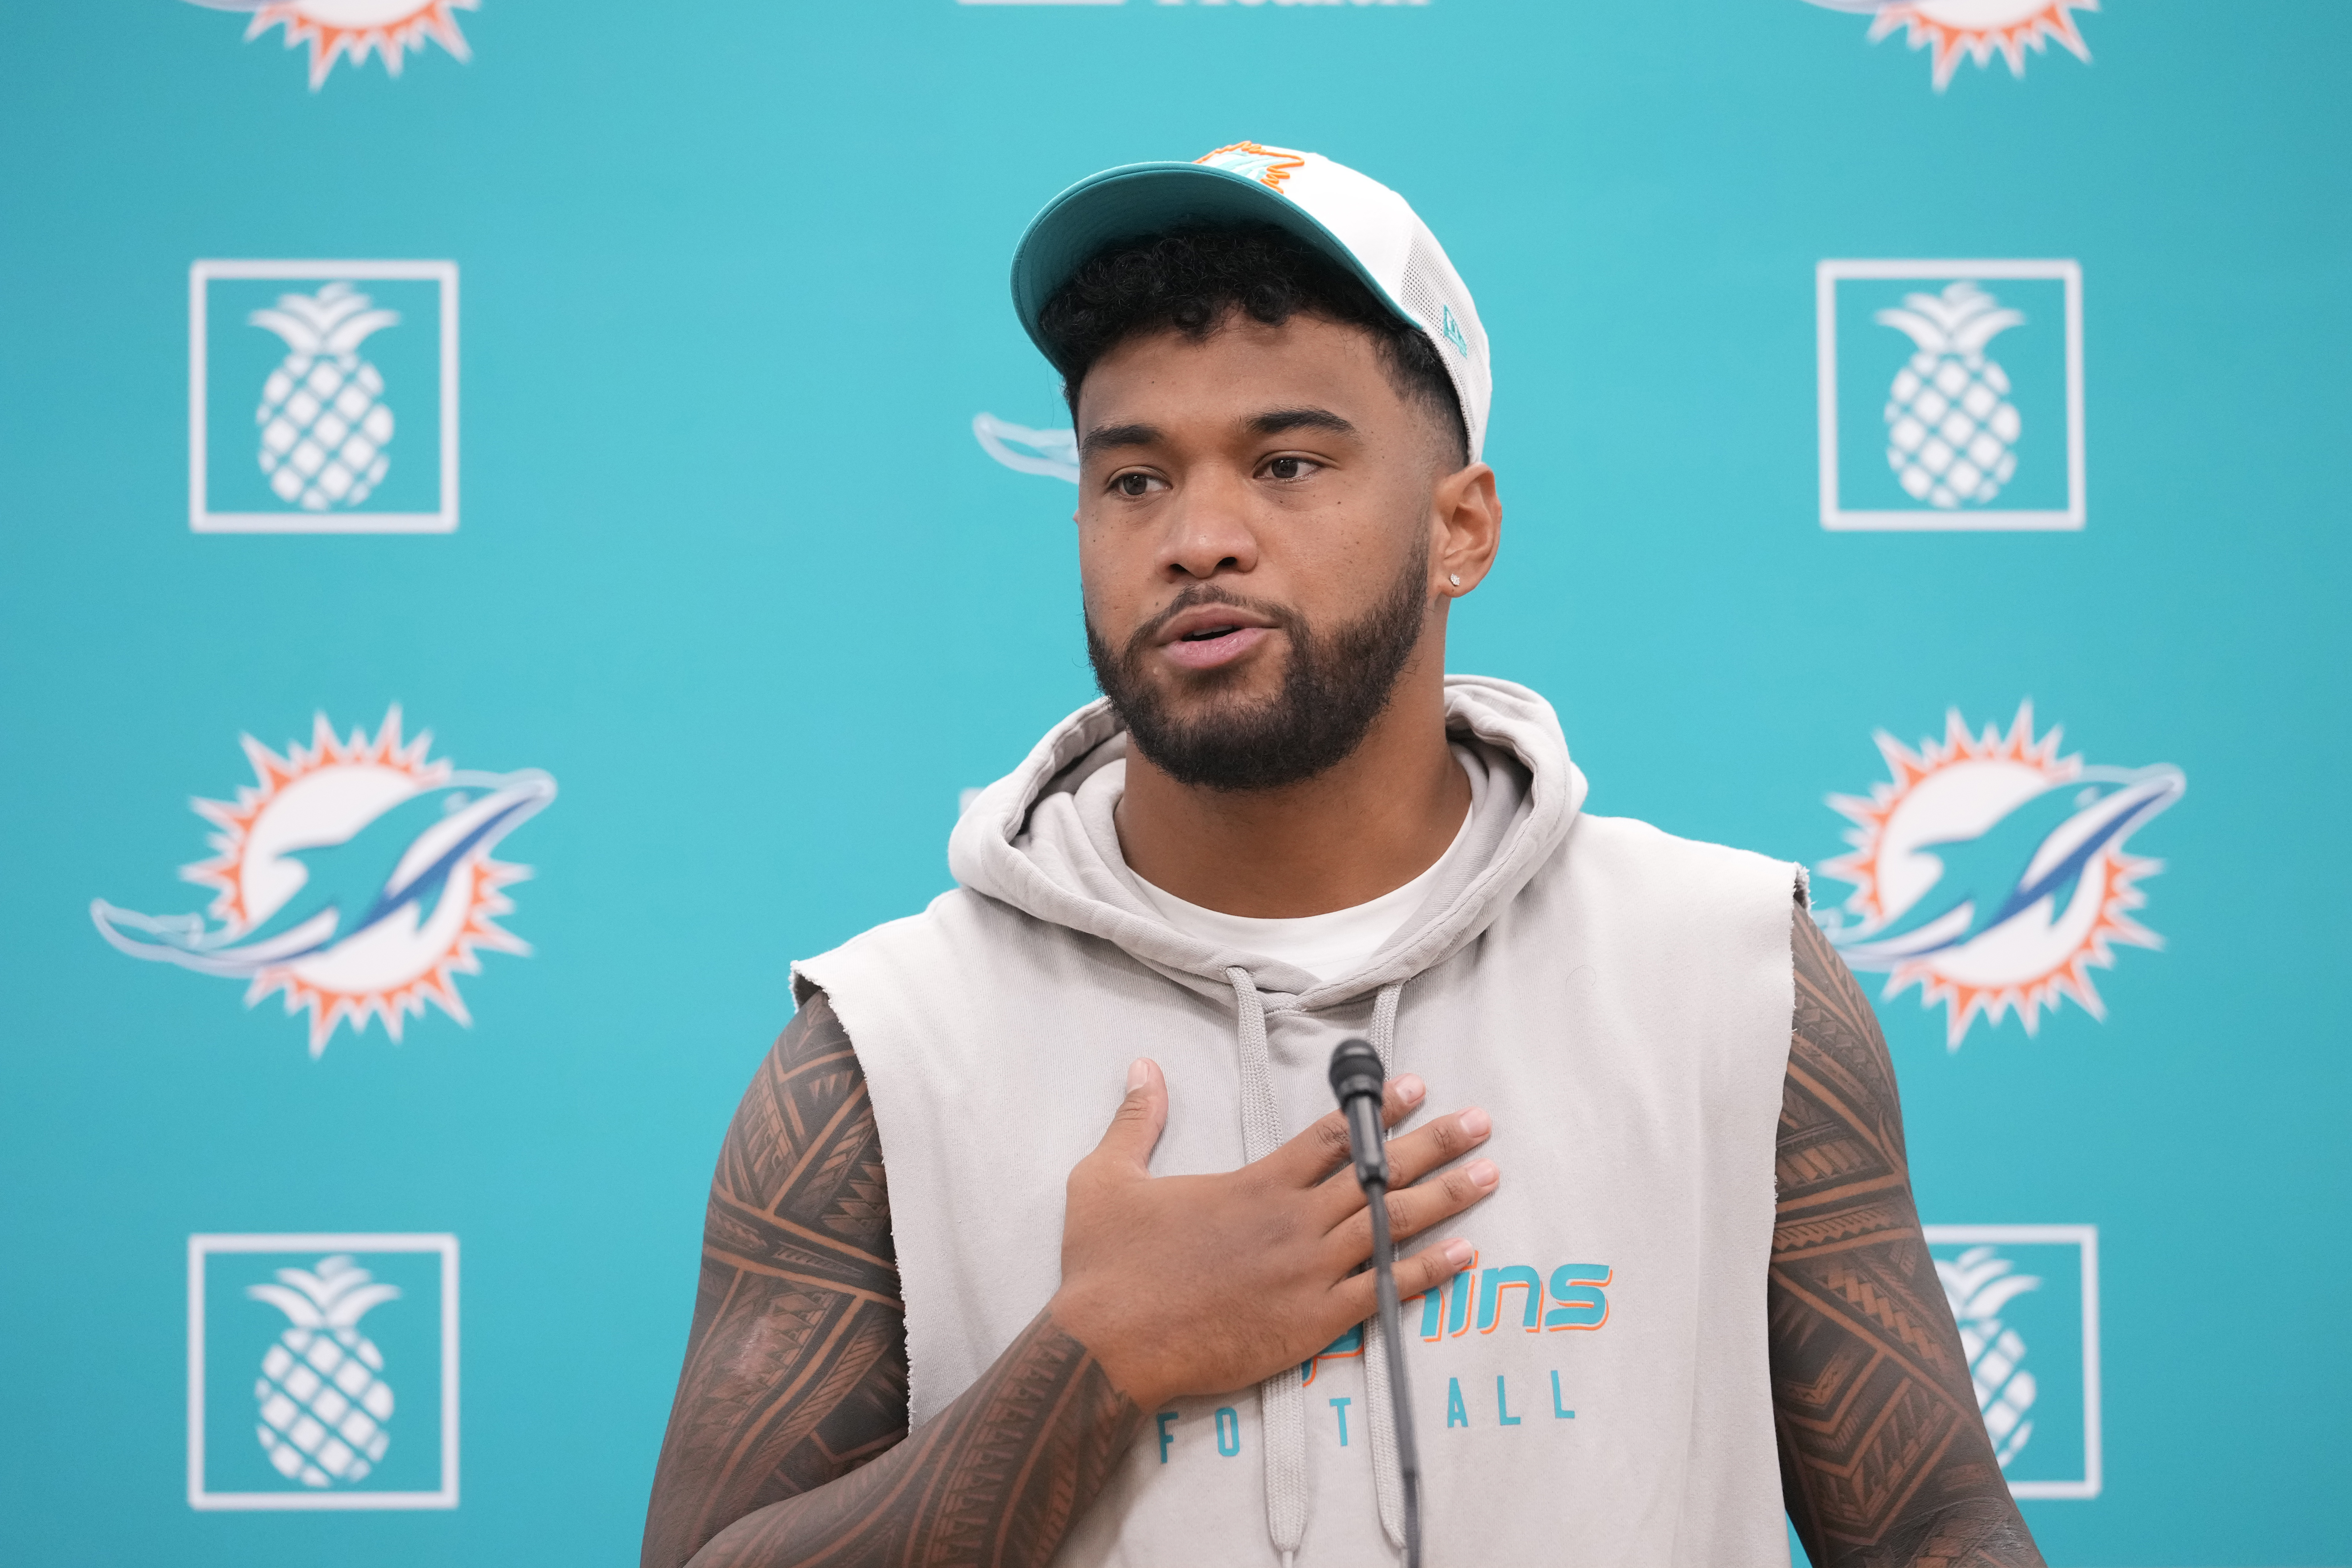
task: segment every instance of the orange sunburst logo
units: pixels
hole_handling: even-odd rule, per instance
[[[1874,42],[1902,29],[1911,48],[1932,48],[1934,88],[1944,90],[1964,58],[1984,68],[1998,52],[2016,77],[2023,77],[2026,51],[2043,52],[2053,40],[2087,64],[2091,56],[2072,16],[2076,11],[2098,12],[2098,0],[1812,0],[1830,8],[1873,13],[1868,37]]]
[[[2106,1016],[2089,970],[2113,967],[2116,943],[2158,949],[2162,940],[2131,917],[2146,901],[2137,884],[2162,869],[2162,863],[2126,853],[2129,836],[2185,793],[2185,776],[2168,763],[2137,769],[2090,767],[2059,752],[2059,729],[2037,738],[2028,700],[2005,734],[1993,725],[1974,735],[1956,710],[1948,714],[1945,736],[1908,749],[1882,731],[1874,739],[1892,775],[1864,797],[1832,795],[1828,803],[1855,825],[1844,835],[1853,850],[1821,868],[1855,889],[1829,922],[1833,939],[1853,968],[1888,973],[1886,999],[1917,984],[1925,1006],[1946,1005],[1948,1046],[1956,1050],[1978,1016],[1996,1025],[2014,1009],[2030,1037],[2042,1012],[2070,998],[2097,1019]]]
[[[470,59],[470,51],[455,18],[457,10],[478,10],[479,0],[194,0],[211,8],[250,12],[246,37],[249,41],[274,26],[282,27],[287,48],[310,44],[310,82],[313,91],[320,88],[339,58],[349,58],[356,67],[375,52],[391,76],[399,77],[406,52],[423,52],[428,40],[435,41],[461,61]]]
[[[206,914],[150,916],[97,900],[91,911],[101,935],[123,952],[247,982],[246,1005],[282,993],[287,1014],[309,1013],[310,1055],[319,1057],[341,1023],[361,1034],[376,1018],[397,1043],[408,1016],[423,1016],[428,1002],[464,1025],[471,1021],[454,978],[478,973],[482,948],[526,955],[530,947],[496,922],[514,908],[501,889],[530,876],[528,868],[491,859],[490,849],[554,797],[554,780],[535,769],[505,774],[466,773],[430,756],[430,733],[404,741],[396,704],[372,738],[358,729],[340,741],[323,714],[316,717],[310,744],[290,743],[281,756],[247,735],[241,742],[256,779],[228,801],[194,799],[191,806],[212,826],[213,858],[182,868],[181,879],[213,890]]]

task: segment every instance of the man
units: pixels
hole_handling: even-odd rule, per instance
[[[1549,705],[1522,687],[1443,673],[1449,609],[1494,563],[1501,511],[1481,450],[1490,390],[1485,334],[1459,276],[1401,196],[1324,158],[1244,143],[1192,163],[1116,169],[1066,191],[1034,221],[1013,264],[1021,319],[1064,376],[1080,446],[1079,555],[1088,647],[1104,699],[1062,723],[964,816],[950,844],[957,890],[795,970],[800,1007],[736,1114],[712,1184],[700,1293],[646,1526],[646,1564],[1391,1563],[1403,1532],[1386,1374],[1370,1316],[1370,1226],[1324,1075],[1335,1042],[1366,1035],[1387,1064],[1397,1265],[1431,1563],[1741,1565],[1785,1562],[1784,1502],[1816,1563],[2039,1564],[1993,1458],[1909,1194],[1894,1079],[1871,1009],[1807,917],[1799,868],[1580,812],[1584,788]]]

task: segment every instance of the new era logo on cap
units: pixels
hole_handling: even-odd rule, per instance
[[[1051,357],[1053,351],[1037,328],[1044,303],[1088,258],[1108,245],[1192,224],[1271,222],[1317,247],[1352,272],[1438,348],[1460,404],[1474,460],[1481,455],[1491,398],[1488,343],[1469,292],[1434,237],[1400,194],[1354,170],[1315,153],[1244,141],[1216,149],[1192,163],[1141,163],[1104,171],[1064,191],[1034,219],[1015,253],[1013,280],[1016,309],[1034,342]]]

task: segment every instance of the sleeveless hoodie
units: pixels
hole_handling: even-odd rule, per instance
[[[1560,1562],[1664,1568],[1784,1568],[1788,1561],[1767,1365],[1765,1284],[1774,1215],[1774,1147],[1791,1017],[1790,892],[1804,896],[1801,868],[1580,811],[1586,790],[1549,704],[1528,689],[1488,678],[1447,677],[1448,736],[1475,792],[1470,841],[1399,932],[1355,973],[1323,980],[1269,957],[1213,947],[1164,923],[1123,861],[1112,815],[1124,784],[1126,731],[1101,700],[1073,713],[963,815],[950,842],[956,889],[794,969],[797,996],[825,991],[867,1075],[886,1165],[906,1313],[912,1424],[925,1424],[978,1379],[1056,1290],[1066,1175],[1100,1140],[1137,1055],[1160,1063],[1171,1107],[1150,1167],[1156,1174],[1224,1172],[1265,1155],[1331,1108],[1326,1069],[1333,1045],[1354,1034],[1431,1086],[1419,1120],[1476,1103],[1491,1110],[1498,1189],[1437,1233],[1472,1239],[1478,1258],[1445,1289],[1403,1303],[1406,1374],[1423,1469],[1423,1556],[1432,1568]],[[1056,1564],[1159,1568],[1207,1563],[1346,1568],[1399,1561],[1402,1517],[1382,1347],[1370,1323],[1261,1384],[1150,1411],[1131,1453],[1064,1541]]]

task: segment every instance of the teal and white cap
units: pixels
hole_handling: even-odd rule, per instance
[[[1435,347],[1457,394],[1474,461],[1481,454],[1491,398],[1489,347],[1469,292],[1433,235],[1400,195],[1361,174],[1318,154],[1245,142],[1217,149],[1194,162],[1156,162],[1122,165],[1097,174],[1063,191],[1033,219],[1015,251],[1012,279],[1015,306],[1024,328],[1050,360],[1055,354],[1038,330],[1043,306],[1085,261],[1108,245],[1189,225],[1255,222],[1270,223],[1311,244],[1351,272]]]

